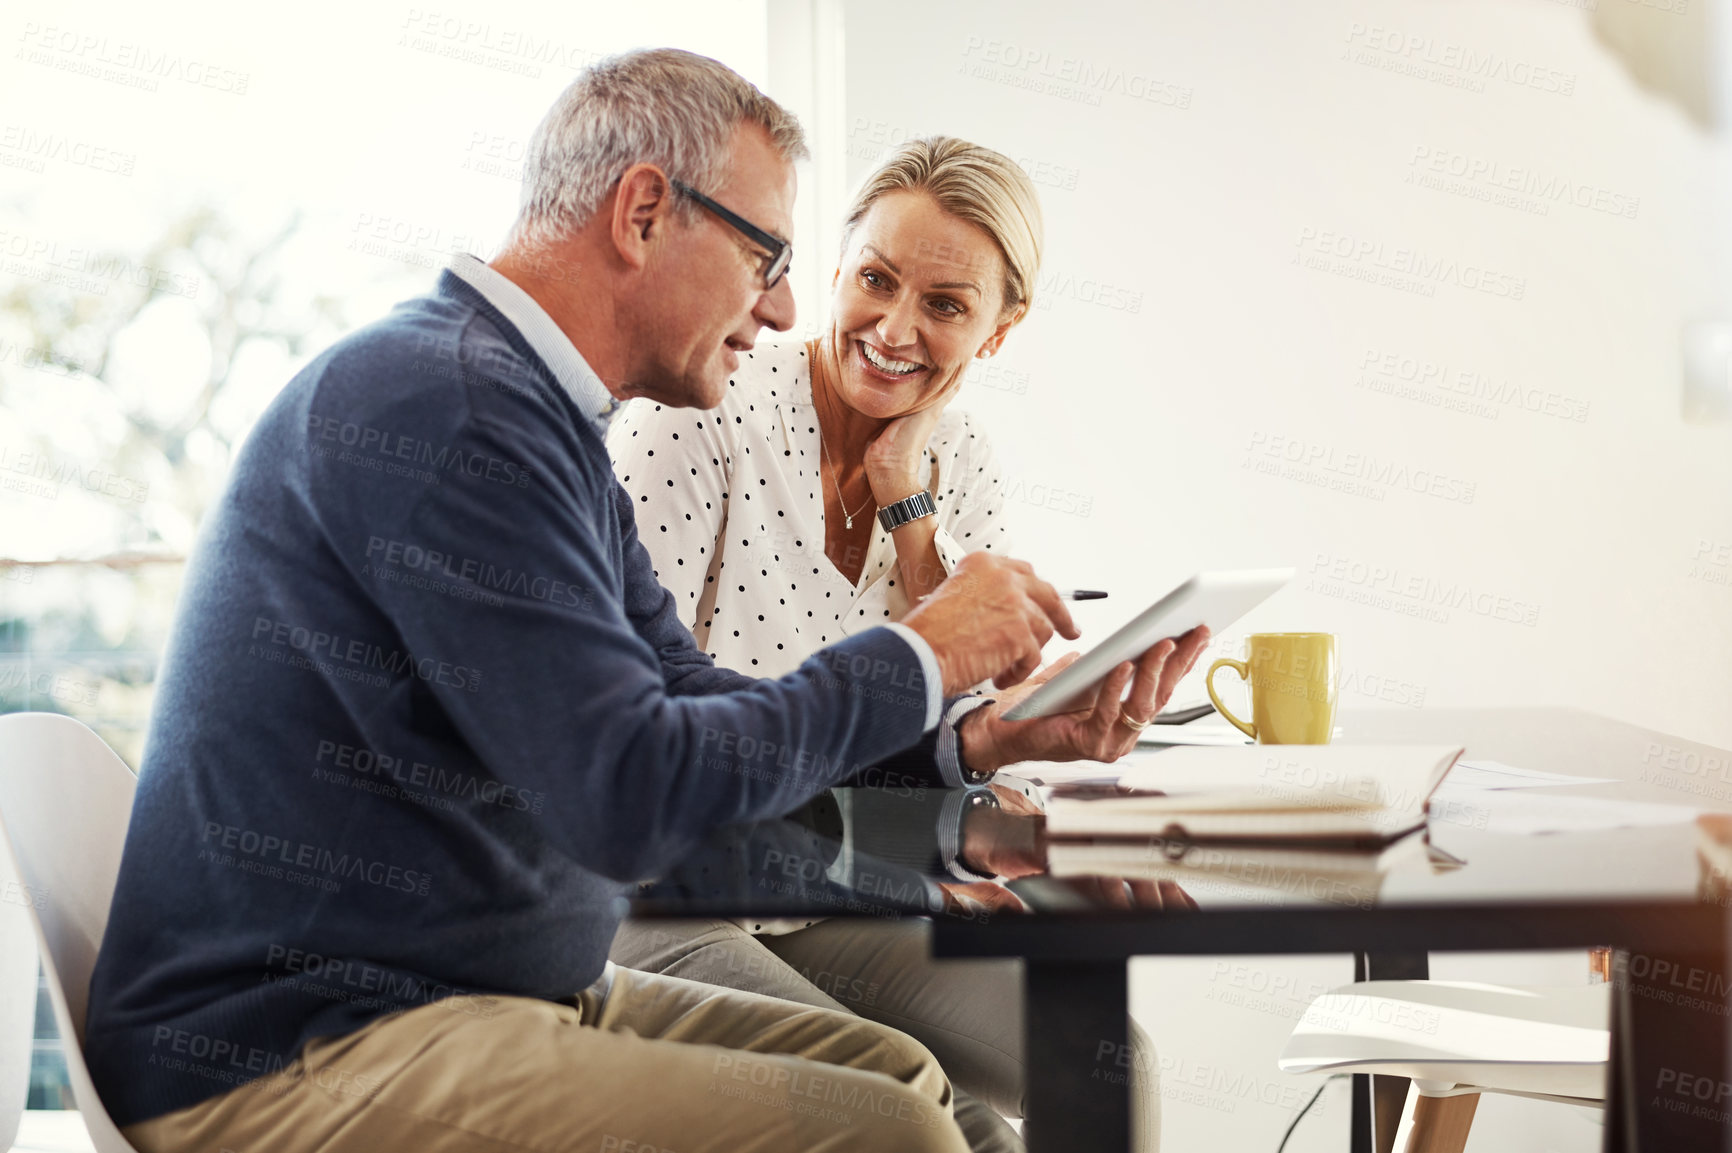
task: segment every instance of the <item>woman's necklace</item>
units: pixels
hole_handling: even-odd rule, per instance
[[[844,497],[840,485],[840,475],[828,451],[827,442],[822,430],[820,421],[820,442],[825,460],[830,466],[833,486],[838,495],[838,503],[844,513],[845,530],[852,530],[854,515],[847,510]],[[810,349],[809,359],[812,363],[815,379],[817,374],[818,360],[818,351],[821,347],[821,342],[814,341]],[[868,498],[857,511],[862,514],[868,505],[872,503],[872,496],[869,491]]]
[[[826,461],[830,464],[833,485],[837,493],[839,505],[844,513],[845,521],[845,530],[852,530],[854,514],[847,512],[839,482],[839,475],[828,451],[826,442],[822,432],[820,432],[820,440]],[[872,503],[872,497],[869,492],[868,500],[860,506],[859,513],[863,513],[868,505]]]

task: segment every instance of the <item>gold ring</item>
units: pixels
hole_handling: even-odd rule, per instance
[[[1122,723],[1134,731],[1140,732],[1148,727],[1152,723],[1152,719],[1139,722],[1133,720],[1126,714],[1121,711],[1118,719]]]

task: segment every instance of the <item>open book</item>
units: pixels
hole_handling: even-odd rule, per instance
[[[1425,824],[1427,800],[1464,749],[1458,746],[1318,746],[1183,747],[1142,755],[1120,773],[1118,783],[1054,788],[1046,806],[1048,835],[1055,838],[1160,837],[1172,840],[1296,841],[1350,845],[1381,844]]]

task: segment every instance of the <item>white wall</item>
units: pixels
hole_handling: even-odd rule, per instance
[[[1731,313],[1706,265],[1710,176],[1725,147],[1635,85],[1597,43],[1581,3],[1220,0],[1095,4],[1074,11],[1034,2],[930,4],[841,2],[846,43],[843,138],[817,124],[820,153],[845,149],[852,182],[887,143],[932,130],[968,137],[1022,159],[1040,183],[1049,239],[1041,306],[961,402],[986,417],[1010,468],[1021,551],[1058,582],[1113,590],[1082,622],[1093,637],[1196,568],[1292,563],[1302,578],[1238,629],[1325,629],[1341,635],[1345,706],[1574,705],[1725,747],[1732,737],[1732,426],[1683,423],[1678,338],[1685,320]],[[1426,188],[1426,155],[1532,171],[1530,191],[1498,204],[1487,181]],[[1415,257],[1446,272],[1367,283]],[[1388,470],[1398,478],[1357,492],[1326,487]],[[1401,365],[1436,365],[1434,376],[1401,382]],[[1640,19],[1677,19],[1660,6],[1598,0],[1641,8]],[[1373,371],[1383,354],[1397,357],[1395,377]],[[1289,453],[1311,461],[1297,478]],[[1385,51],[1391,35],[1414,54]]]
[[[1712,188],[1722,188],[1727,150],[1670,107],[1639,89],[1596,42],[1590,0],[933,4],[908,0],[812,0],[815,10],[842,10],[843,123],[813,121],[820,164],[838,148],[851,185],[888,143],[939,130],[993,146],[1024,162],[1041,188],[1048,238],[1044,304],[960,401],[987,419],[1010,462],[1020,550],[1059,583],[1103,587],[1115,598],[1082,606],[1089,637],[1200,566],[1298,566],[1302,578],[1227,639],[1256,629],[1322,629],[1339,633],[1344,706],[1405,707],[1571,704],[1710,743],[1732,745],[1732,426],[1683,422],[1678,334],[1686,320],[1732,316],[1709,253]],[[1137,962],[1132,1007],[1159,1046],[1168,1149],[1273,1148],[1315,1082],[1275,1071],[1273,1057],[1311,996],[1352,977],[1347,958],[1160,959]],[[1586,1151],[1601,1131],[1589,1114],[1544,1103],[1488,1098],[1469,1148]],[[1434,957],[1434,976],[1536,984],[1575,984],[1587,979],[1582,955]],[[1482,161],[1529,193],[1490,201],[1486,180],[1427,188],[1426,156]],[[1344,1148],[1348,1106],[1345,1084],[1332,1086],[1289,1150]],[[1442,477],[1441,494],[1373,483],[1369,496],[1326,486],[1363,469]],[[1626,21],[1680,18],[1659,0],[1597,0]],[[1456,275],[1402,277],[1400,287],[1365,282],[1418,255]],[[801,188],[821,220],[843,206],[834,180]],[[1427,596],[1471,589],[1472,605],[1427,613]],[[1317,454],[1301,479],[1282,474],[1283,453]],[[1399,381],[1402,364],[1436,365],[1435,376]],[[1381,353],[1397,357],[1396,384],[1375,371]],[[815,292],[801,299],[808,328],[823,307]]]

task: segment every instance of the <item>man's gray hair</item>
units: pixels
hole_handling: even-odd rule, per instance
[[[779,154],[792,163],[809,155],[797,118],[719,61],[677,49],[636,50],[609,57],[584,70],[562,93],[531,137],[525,160],[520,212],[505,245],[509,248],[539,246],[558,241],[586,224],[631,165],[650,162],[705,194],[712,194],[726,181],[732,134],[740,122],[762,125]],[[696,207],[679,197],[675,209],[687,221]]]

